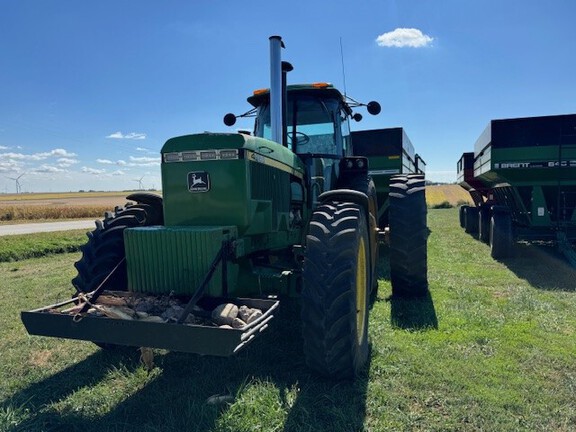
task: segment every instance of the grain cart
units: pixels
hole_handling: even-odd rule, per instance
[[[397,127],[375,130],[353,131],[351,137],[355,154],[369,157],[370,168],[368,173],[375,183],[377,194],[377,201],[379,205],[378,214],[379,227],[384,230],[389,224],[388,212],[389,208],[389,188],[391,177],[400,174],[424,174],[426,163],[415,151],[414,147],[403,128]]]
[[[475,206],[461,206],[460,211],[460,224],[467,232],[490,244],[492,256],[497,259],[510,256],[515,240],[555,240],[569,261],[576,266],[576,256],[572,244],[576,239],[576,115],[550,116],[494,120],[490,123],[476,142],[474,152],[465,152],[457,163],[458,183],[470,193]]]
[[[348,127],[349,118],[359,119],[352,109],[366,104],[348,101],[337,89],[326,83],[286,86],[286,75],[292,66],[280,60],[282,40],[273,36],[270,40],[271,64],[271,89],[257,90],[248,100],[253,108],[240,116],[229,114],[224,119],[229,126],[239,117],[255,116],[254,133],[205,133],[168,139],[161,151],[162,197],[138,192],[127,198],[136,203],[109,213],[88,236],[73,283],[77,291],[72,300],[23,313],[21,318],[30,334],[88,340],[104,346],[127,345],[222,356],[234,355],[267,328],[283,296],[301,296],[301,315],[306,363],[321,374],[337,378],[355,375],[367,362],[369,300],[377,285],[376,264],[378,249],[378,191],[368,174],[368,158],[354,155]],[[424,295],[427,291],[426,266],[426,211],[422,175],[404,175],[390,180],[390,210],[391,273],[395,295]],[[366,105],[370,113],[377,114],[381,109],[375,101]]]

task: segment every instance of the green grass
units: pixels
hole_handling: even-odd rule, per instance
[[[369,319],[372,350],[368,372],[354,382],[329,382],[310,373],[303,363],[297,304],[282,303],[281,314],[270,330],[234,358],[215,358],[158,351],[155,359],[156,367],[149,373],[140,365],[136,350],[103,351],[89,343],[27,336],[19,320],[19,310],[34,308],[68,298],[76,252],[11,263],[0,263],[1,290],[0,305],[0,431],[379,431],[570,431],[576,429],[576,294],[574,287],[576,272],[552,255],[526,245],[519,246],[520,255],[503,263],[491,260],[488,247],[469,237],[458,226],[456,209],[429,211],[429,277],[432,296],[416,302],[384,300],[390,293],[385,256],[381,261],[380,294]],[[215,394],[234,396],[231,404],[211,405],[206,401]]]
[[[0,236],[0,262],[15,261],[44,256],[52,254],[78,251],[80,246],[87,242],[86,234],[87,230],[75,230],[71,231],[30,234]]]

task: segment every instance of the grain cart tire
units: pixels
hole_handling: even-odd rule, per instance
[[[459,207],[459,220],[460,226],[461,228],[465,228],[465,210],[471,206],[465,205],[463,205]]]
[[[370,278],[370,256],[368,230],[364,208],[356,204],[345,202],[330,202],[318,206],[312,215],[307,236],[303,270],[303,284],[301,313],[305,360],[308,366],[322,375],[337,379],[352,377],[362,370],[367,361],[369,352],[368,341],[368,326]]]
[[[492,258],[497,259],[507,258],[511,256],[513,247],[513,237],[511,216],[507,213],[494,212],[490,222],[490,245]]]
[[[465,232],[470,234],[474,236],[478,233],[479,217],[479,207],[472,207],[465,208],[464,214]]]
[[[478,215],[478,236],[479,240],[489,245],[490,239],[491,213],[489,205],[484,205],[479,208]]]
[[[159,225],[163,224],[162,209],[162,203],[161,198],[150,194],[133,194],[126,198],[137,201],[138,203],[122,207],[118,207],[112,212],[106,212],[104,221],[96,220],[96,229],[88,233],[88,241],[85,245],[81,246],[82,256],[74,265],[79,273],[71,282],[78,293],[85,293],[96,289],[104,279],[125,256],[123,232],[126,228]],[[115,290],[127,290],[127,284],[126,267],[124,262],[109,280],[110,286]],[[138,197],[147,202],[138,202]],[[153,197],[160,198],[155,200]]]
[[[428,293],[427,270],[427,244],[428,230],[426,222],[427,212],[425,197],[425,183],[424,176],[419,174],[393,176],[390,181],[390,210],[389,214],[390,230],[390,274],[392,286],[392,295],[400,297],[415,297],[424,296]]]

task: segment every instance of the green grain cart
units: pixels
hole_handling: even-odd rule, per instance
[[[458,183],[470,193],[475,206],[461,206],[460,211],[460,223],[465,230],[491,246],[491,255],[497,259],[512,255],[514,241],[555,241],[570,262],[576,267],[576,255],[572,244],[576,241],[576,114],[493,120],[478,139],[473,152],[464,153],[457,164]]]
[[[377,190],[377,201],[379,205],[378,218],[380,228],[385,229],[389,223],[389,188],[392,177],[401,174],[424,174],[426,165],[425,161],[415,152],[414,147],[403,128],[397,127],[375,130],[353,131],[351,137],[354,147],[354,153],[369,158],[370,168],[368,173],[374,182]]]
[[[376,263],[383,230],[378,227],[378,218],[385,212],[377,200],[384,196],[389,223],[390,263],[394,296],[419,296],[427,294],[426,240],[427,236],[423,175],[416,173],[413,150],[412,163],[390,178],[389,184],[375,183],[369,175],[369,163],[383,164],[388,157],[397,165],[406,158],[400,146],[391,151],[380,137],[355,149],[355,134],[349,133],[349,120],[362,118],[352,108],[367,106],[369,113],[378,114],[381,108],[375,101],[366,105],[350,100],[328,83],[286,86],[286,75],[292,66],[280,60],[282,41],[278,36],[270,37],[271,67],[271,89],[257,90],[248,100],[253,108],[242,116],[255,116],[255,125],[252,133],[206,133],[170,138],[162,148],[162,197],[139,192],[126,198],[135,203],[107,214],[88,235],[73,282],[77,294],[69,301],[22,313],[22,320],[30,334],[88,340],[103,346],[120,345],[159,348],[192,353],[226,356],[236,353],[266,329],[283,297],[300,297],[304,351],[307,364],[321,374],[337,378],[355,375],[367,362],[369,302],[377,287]],[[232,320],[230,325],[212,322],[215,313],[235,309],[254,311],[254,320]],[[177,312],[173,316],[154,316],[151,303]],[[232,125],[237,116],[228,113],[224,123]]]

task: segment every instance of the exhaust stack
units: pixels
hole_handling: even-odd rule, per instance
[[[269,38],[270,42],[270,106],[271,128],[271,140],[283,145],[283,114],[282,71],[281,50],[284,46],[280,36],[272,36]]]

